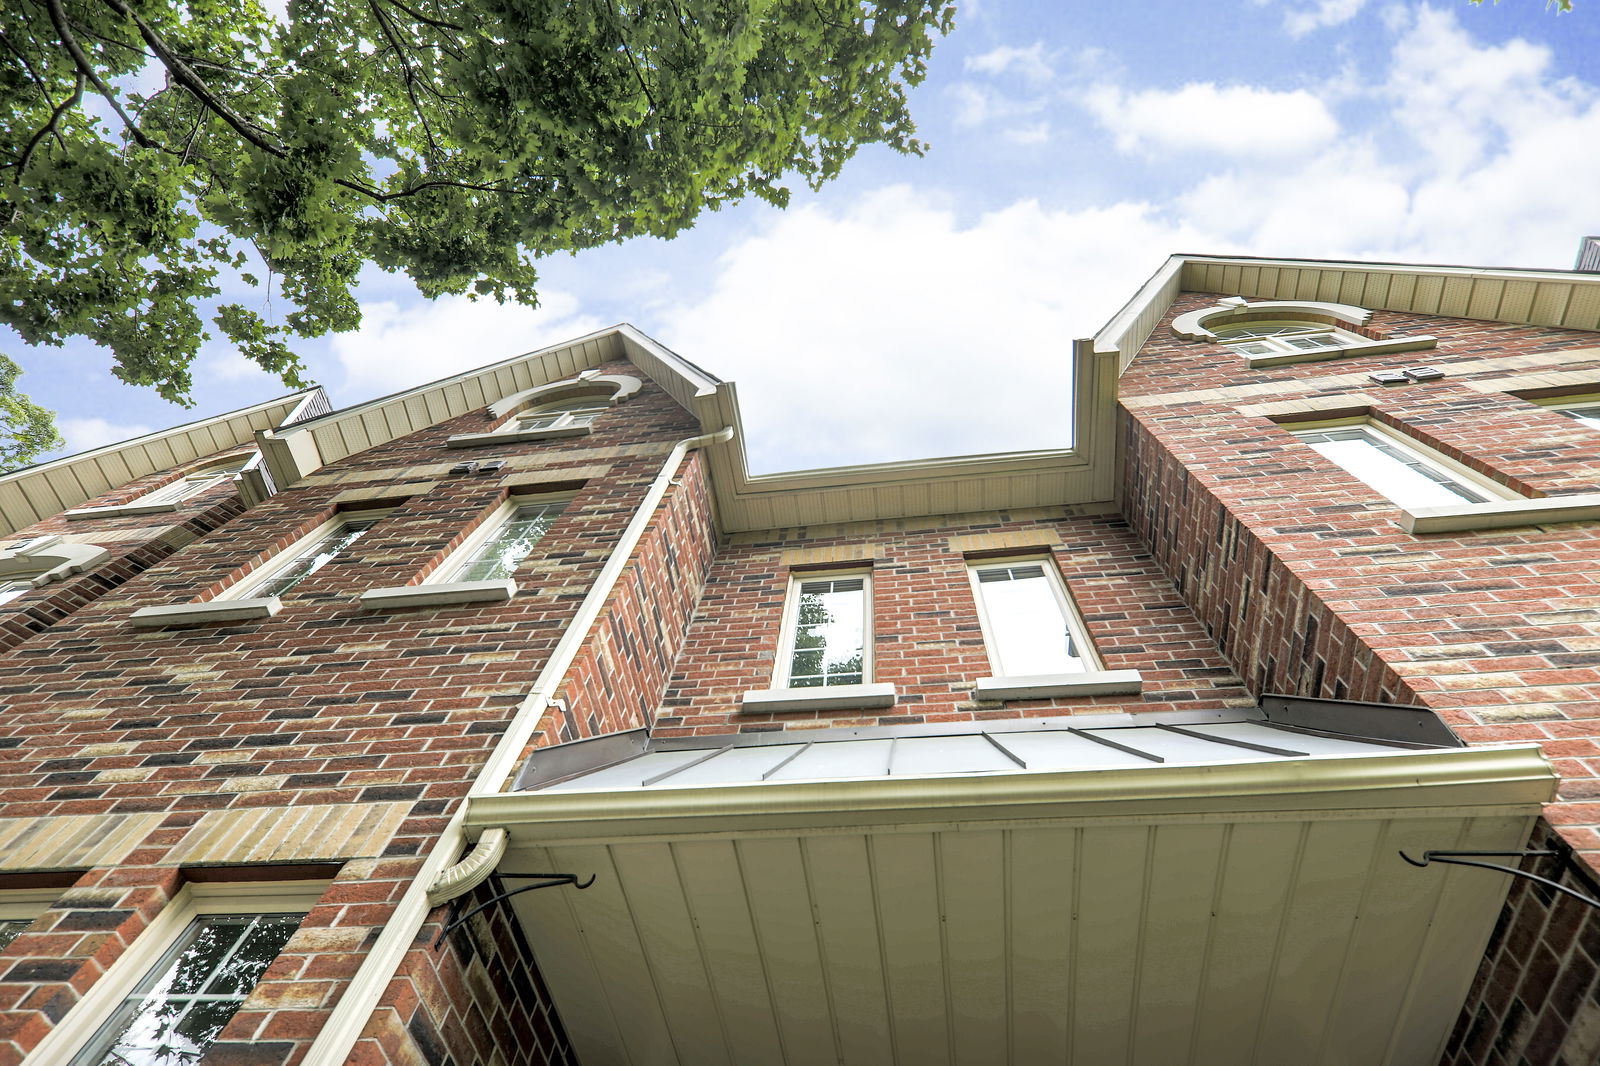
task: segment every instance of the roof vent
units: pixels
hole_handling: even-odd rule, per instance
[[[1587,236],[1582,239],[1574,269],[1579,272],[1600,273],[1600,236]]]

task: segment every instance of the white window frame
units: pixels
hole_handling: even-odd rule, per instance
[[[518,586],[515,577],[481,580],[463,580],[452,576],[467,565],[471,558],[506,525],[517,510],[525,506],[544,504],[559,504],[564,509],[576,498],[574,493],[550,493],[529,492],[512,494],[417,584],[369,588],[360,595],[361,607],[371,610],[451,606],[473,603],[508,601],[518,593]],[[558,514],[552,524],[552,529],[562,516]]]
[[[574,498],[573,493],[524,493],[511,495],[444,559],[424,580],[425,584],[453,583],[459,579],[448,576],[464,568],[481,548],[496,536],[501,529],[511,521],[516,511],[523,507],[544,504],[559,504],[562,508],[551,524],[558,522]]]
[[[1134,695],[1142,690],[1142,677],[1136,669],[1107,670],[1088,632],[1087,626],[1051,554],[1029,553],[966,559],[966,566],[970,590],[979,619],[986,654],[994,675],[976,680],[974,697],[980,700],[1020,700],[1101,695]],[[1056,674],[1006,675],[1001,661],[994,629],[980,585],[979,574],[984,569],[1039,565],[1080,655],[1080,670]]]
[[[980,625],[991,668],[999,675],[1004,674],[994,627],[982,591],[979,576],[981,570],[1000,568],[1037,565],[1041,567],[1046,581],[1074,643],[1080,652],[1079,658],[1083,668],[1077,672],[1089,672],[1103,669],[1103,665],[1089,637],[1082,617],[1066,589],[1053,556],[1031,555],[968,560],[967,567],[969,582],[979,615]]]
[[[1580,395],[1567,395],[1534,401],[1540,406],[1570,418],[1579,424],[1591,429],[1600,430],[1600,392]],[[1592,409],[1594,413],[1579,417],[1573,412],[1582,409]]]
[[[0,579],[0,606],[6,605],[33,590],[36,586],[32,578],[24,576],[13,576]]]
[[[1460,500],[1459,507],[1505,500],[1522,500],[1526,498],[1461,463],[1447,457],[1404,433],[1369,418],[1362,417],[1310,422],[1296,422],[1283,425],[1300,443],[1310,447],[1312,443],[1304,439],[1307,435],[1332,430],[1358,429],[1378,441],[1404,453],[1463,488],[1485,497],[1483,501]],[[1417,505],[1394,499],[1319,453],[1319,457],[1331,464],[1343,474],[1386,499],[1395,506],[1408,511],[1416,509]]]
[[[790,689],[790,674],[797,632],[800,591],[804,584],[819,581],[859,579],[863,580],[863,644],[861,685],[872,684],[874,664],[873,646],[874,640],[873,618],[874,610],[872,573],[870,569],[853,568],[844,570],[823,570],[791,572],[788,583],[784,608],[781,615],[780,641],[773,681],[774,689]],[[855,687],[847,685],[822,685],[793,690],[826,692],[830,689]]]
[[[258,454],[252,452],[241,455],[235,455],[208,463],[175,480],[154,488],[131,501],[129,505],[146,505],[168,503],[176,504],[242,472]]]
[[[254,599],[254,591],[301,559],[308,550],[335,530],[354,521],[370,521],[376,524],[393,511],[392,506],[341,511],[280,551],[236,582],[216,595],[211,602]]]
[[[23,922],[32,923],[69,889],[64,887],[35,889],[0,890],[0,923]]]
[[[1347,348],[1351,346],[1366,343],[1368,339],[1337,326],[1304,320],[1284,319],[1241,322],[1231,325],[1224,324],[1216,327],[1217,341],[1247,357],[1256,360],[1285,356],[1306,355]],[[1235,336],[1231,331],[1293,326],[1295,332],[1282,332],[1256,336]],[[1290,343],[1289,338],[1302,337],[1319,339],[1324,342],[1309,348]],[[1261,351],[1250,351],[1250,345],[1266,349]]]
[[[307,914],[329,885],[324,881],[287,881],[279,882],[214,882],[185,884],[149,925],[28,1055],[29,1066],[66,1066],[95,1035],[113,1012],[198,917],[214,914]]]
[[[612,406],[612,396],[598,394],[592,397],[581,396],[547,402],[517,413],[509,421],[514,424],[510,430],[519,433],[542,432],[575,427],[591,428],[595,419]],[[529,422],[553,417],[551,424],[542,426],[529,426]],[[580,403],[588,406],[565,410],[550,410]]]

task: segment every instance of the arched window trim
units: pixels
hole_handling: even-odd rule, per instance
[[[455,435],[446,439],[447,447],[461,448],[582,436],[590,433],[590,425],[573,419],[549,428],[521,429],[519,417],[535,413],[540,406],[594,396],[596,407],[610,407],[626,402],[640,391],[643,381],[631,375],[606,375],[590,369],[572,378],[521,391],[490,405],[487,409],[495,427],[487,432]]]
[[[1216,331],[1231,322],[1242,325],[1252,321],[1306,321],[1309,326],[1332,327],[1331,343],[1319,348],[1255,353],[1237,352],[1252,368],[1336,359],[1349,356],[1393,353],[1433,349],[1438,339],[1429,335],[1373,339],[1348,331],[1366,326],[1374,312],[1354,305],[1317,301],[1248,301],[1241,297],[1231,297],[1219,301],[1216,305],[1179,315],[1170,323],[1174,334],[1188,341],[1221,344],[1225,341]]]
[[[63,517],[70,521],[101,517],[148,514],[176,511],[183,502],[225,480],[236,480],[254,463],[259,461],[259,452],[251,450],[202,460],[189,466],[174,476],[122,504],[77,508],[64,512]]]
[[[62,536],[55,535],[34,538],[13,544],[0,550],[0,605],[23,595],[30,589],[15,587],[24,581],[34,589],[97,565],[110,557],[110,551],[96,545],[67,542]]]

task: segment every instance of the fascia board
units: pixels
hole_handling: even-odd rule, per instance
[[[1344,756],[1326,756],[1258,762],[1088,771],[1029,772],[632,790],[503,793],[471,796],[465,818],[470,831],[504,826],[517,846],[563,840],[827,830],[851,827],[1062,819],[1186,820],[1201,817],[1270,817],[1286,812],[1337,817],[1377,810],[1419,813],[1432,810],[1534,813],[1555,796],[1556,776],[1537,744]]]
[[[284,418],[292,413],[309,396],[320,390],[319,385],[314,387],[224,413],[110,444],[24,467],[0,476],[0,483],[15,482],[36,474],[117,453],[132,447],[199,431],[231,420],[262,413],[282,411]],[[251,437],[246,434],[224,447],[241,446],[250,442]],[[223,449],[213,448],[202,454]]]
[[[1429,264],[1377,261],[1359,261],[1252,257],[1179,253],[1171,258],[1181,265],[1234,265],[1299,269],[1340,270],[1421,276],[1494,278],[1500,280],[1534,280],[1573,283],[1589,287],[1600,287],[1600,274],[1567,270]]]
[[[1180,278],[1187,257],[1174,255],[1169,257],[1092,338],[1095,352],[1121,354],[1125,344],[1124,338],[1144,314],[1158,302],[1162,311],[1172,298],[1168,290],[1174,280]],[[1134,347],[1141,346],[1145,338],[1140,337]]]

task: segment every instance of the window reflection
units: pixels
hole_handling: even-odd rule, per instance
[[[789,687],[816,687],[864,683],[866,585],[862,577],[801,581],[798,589],[788,680]]]
[[[977,584],[987,625],[986,633],[997,672],[1009,677],[1083,672],[1089,669],[1074,637],[1068,611],[1041,563],[978,567]]]

